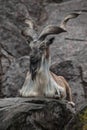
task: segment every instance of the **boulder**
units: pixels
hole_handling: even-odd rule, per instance
[[[87,130],[87,104],[85,103],[86,104],[83,103],[81,107],[77,113],[69,122],[66,126],[64,130]],[[87,102],[87,101],[86,100],[86,102]]]
[[[4,99],[0,99],[0,130],[64,130],[64,128],[72,117],[73,117],[75,111],[68,105],[66,101],[60,101],[55,99],[37,98],[6,98]]]

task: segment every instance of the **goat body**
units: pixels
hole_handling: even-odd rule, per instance
[[[72,101],[71,89],[69,85],[65,79],[63,78],[65,77],[59,76],[58,76],[49,70],[49,61],[50,63],[49,58],[50,60],[49,53],[49,49],[50,48],[46,49],[46,53],[45,58],[41,64],[41,67],[39,71],[37,72],[36,77],[34,80],[32,80],[31,73],[28,72],[23,86],[21,90],[20,89],[20,94],[25,97],[39,97],[43,96],[51,98],[66,99],[68,100],[71,105],[75,105],[74,104]]]
[[[31,48],[30,63],[30,72],[28,72],[24,83],[22,88],[20,91],[20,95],[26,97],[32,97],[43,96],[52,98],[67,99],[71,105],[75,105],[74,104],[72,101],[71,89],[69,85],[66,80],[62,76],[58,76],[52,72],[51,73],[49,69],[50,63],[50,57],[49,46],[53,43],[54,37],[51,38],[47,40],[46,38],[48,35],[55,34],[59,34],[65,32],[67,32],[66,28],[66,24],[69,20],[70,19],[75,18],[80,15],[81,12],[77,12],[79,13],[72,13],[67,16],[61,23],[60,26],[52,25],[47,26],[40,34],[39,37],[36,32],[33,28],[34,28],[33,22],[28,19],[25,20],[25,23],[29,25],[28,26],[23,32],[22,30],[22,35],[30,39],[27,39],[28,42]]]

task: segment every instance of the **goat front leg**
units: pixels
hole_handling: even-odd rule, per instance
[[[60,88],[59,86],[60,94],[62,96],[60,96],[62,100],[64,98],[68,100],[68,103],[72,105],[74,108],[75,104],[72,100],[72,98],[71,89],[69,85],[65,79],[64,77],[60,76],[58,76],[52,72],[50,72],[53,78],[57,84],[61,86]]]
[[[73,108],[75,105],[75,104],[72,100],[72,98],[71,89],[69,85],[65,79],[64,77],[60,76],[59,77],[61,78],[65,85],[66,93],[66,99],[68,100],[68,104],[70,104]]]

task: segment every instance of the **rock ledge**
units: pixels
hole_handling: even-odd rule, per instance
[[[73,112],[72,108],[68,105],[66,101],[60,101],[56,99],[38,98],[21,98],[17,97],[19,98],[10,98],[0,99],[0,122],[3,122],[1,123],[0,124],[0,130],[34,130],[64,130],[64,128],[67,124],[69,120],[73,117]]]

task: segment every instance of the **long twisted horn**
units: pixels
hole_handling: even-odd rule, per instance
[[[54,34],[58,34],[64,32],[65,32],[67,31],[62,28],[54,25],[50,25],[46,27],[45,27],[43,31],[41,33],[39,37],[39,40],[43,40],[49,35]]]
[[[29,27],[25,27],[24,30],[22,30],[21,34],[24,36],[29,38],[30,40],[30,41],[34,39],[36,39],[37,35],[34,29],[34,25],[35,26],[33,21],[30,19],[25,19],[25,21],[24,21],[28,26]]]
[[[63,32],[67,32],[66,28],[66,24],[70,19],[75,18],[82,13],[80,12],[76,12],[78,13],[72,13],[65,17],[63,21],[61,23],[59,27],[55,25],[50,25],[44,28],[39,37],[39,40],[44,40],[48,35],[55,34],[59,34]]]
[[[29,26],[30,29],[34,29],[34,22],[30,19],[25,19],[25,23]]]
[[[61,22],[60,27],[64,29],[65,31],[66,29],[66,23],[71,19],[78,17],[81,13],[82,12],[78,12],[76,13],[72,13],[65,17],[63,21]]]

